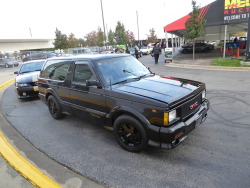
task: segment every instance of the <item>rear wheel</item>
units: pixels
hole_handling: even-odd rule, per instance
[[[53,118],[56,119],[62,119],[63,117],[62,109],[61,108],[56,98],[52,95],[51,94],[48,98],[48,105],[49,111]]]
[[[136,119],[128,115],[122,115],[115,120],[114,127],[114,135],[116,140],[122,148],[128,151],[133,152],[139,152],[146,148],[148,144],[148,138],[145,130],[141,123]]]

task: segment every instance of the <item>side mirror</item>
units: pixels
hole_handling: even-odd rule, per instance
[[[101,88],[101,86],[99,82],[100,81],[94,80],[86,80],[86,85],[87,87],[92,86],[98,86],[96,87]]]
[[[18,74],[18,71],[15,71],[14,74]]]

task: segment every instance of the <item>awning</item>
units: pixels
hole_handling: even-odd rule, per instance
[[[228,24],[228,33],[237,32],[247,32],[247,27],[248,19],[250,11],[250,1],[237,1],[221,0],[217,0],[201,8],[200,17],[203,17],[206,21],[205,28],[206,34],[211,35],[216,35],[216,39],[221,38],[224,33],[223,27]],[[165,26],[164,30],[169,33],[174,34],[181,37],[185,35],[186,31],[185,23],[190,16],[187,15]],[[234,3],[239,2],[241,3]]]
[[[181,34],[182,30],[185,30],[186,29],[185,25],[186,21],[190,18],[190,15],[189,14],[169,24],[164,27],[164,30],[171,33],[171,31],[175,31],[175,33],[178,32],[176,33],[180,32]],[[201,8],[200,14],[199,17],[205,17],[205,16],[209,9],[210,5],[210,4],[206,6]]]

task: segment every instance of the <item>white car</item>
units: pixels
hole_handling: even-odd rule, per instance
[[[142,46],[140,49],[142,52],[142,54],[146,54],[147,55],[151,53],[152,49],[150,47],[146,46]]]

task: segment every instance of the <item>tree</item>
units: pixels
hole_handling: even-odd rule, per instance
[[[117,44],[127,44],[129,41],[127,34],[126,34],[124,25],[118,21],[117,24],[115,31],[115,39]]]
[[[115,38],[115,34],[110,28],[110,31],[108,33],[108,44],[112,46],[116,44]]]
[[[95,31],[93,31],[85,35],[85,37],[84,37],[86,40],[85,39],[86,45],[91,46],[97,46],[97,32]]]
[[[101,47],[104,46],[105,41],[105,37],[104,32],[100,29],[102,28],[98,27],[97,36],[97,46]]]
[[[73,48],[77,47],[79,43],[78,39],[76,39],[73,33],[71,33],[68,38],[68,46],[69,48]]]
[[[55,33],[56,37],[54,40],[53,44],[56,50],[57,49],[64,49],[68,48],[68,44],[67,35],[61,33],[61,31],[59,31],[56,27],[56,29]]]
[[[156,36],[155,32],[154,28],[153,28],[149,30],[149,35],[147,35],[148,38],[147,39],[148,43],[156,43],[157,41],[157,34]]]
[[[133,32],[128,30],[127,32],[126,30],[126,34],[128,37],[128,39],[130,44],[134,44],[135,40],[135,37]]]
[[[84,47],[82,46],[86,46],[86,41],[85,43],[84,39],[80,38],[78,39],[79,45],[79,46]]]
[[[193,59],[195,59],[195,43],[198,37],[200,37],[204,35],[204,26],[206,22],[206,20],[201,17],[200,14],[200,9],[197,5],[196,7],[196,1],[194,0],[192,0],[193,11],[189,14],[190,16],[190,17],[186,22],[185,24],[186,28],[186,32],[187,32],[185,36],[186,39],[193,41]]]

